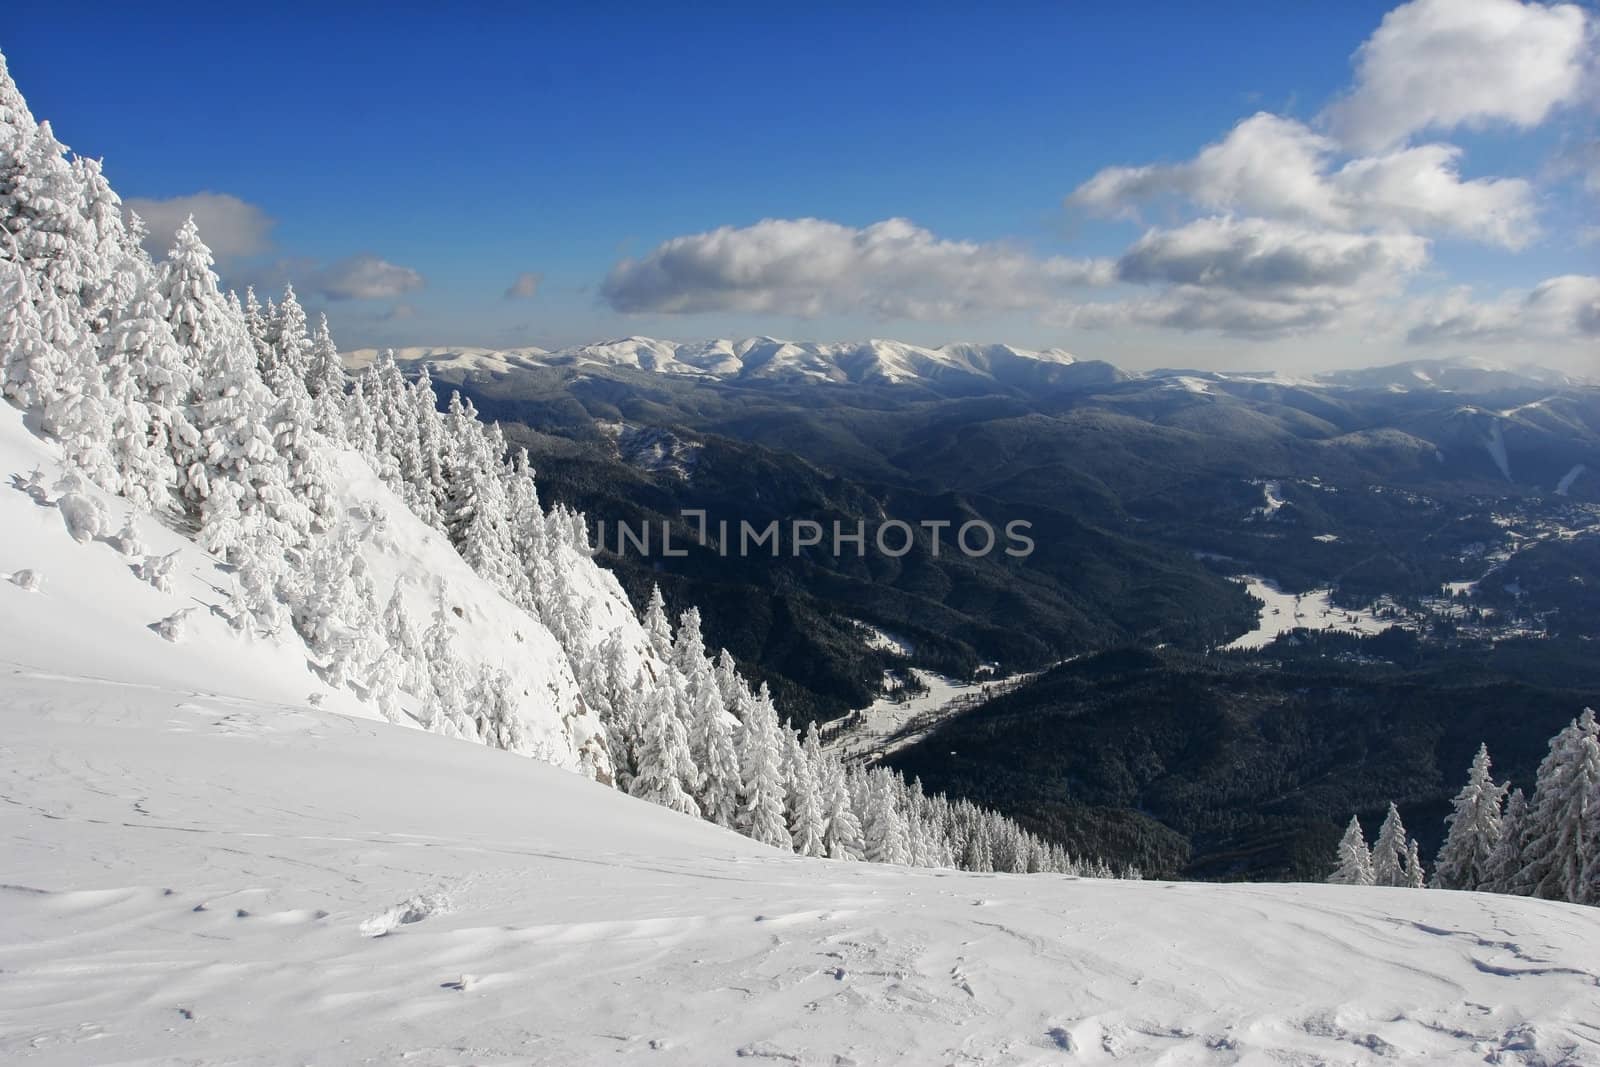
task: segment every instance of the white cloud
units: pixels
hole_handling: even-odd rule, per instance
[[[1357,53],[1355,85],[1321,116],[1328,130],[1264,112],[1243,119],[1221,138],[1183,161],[1101,169],[1068,196],[1067,205],[1097,215],[1135,219],[1150,204],[1185,222],[1146,232],[1115,264],[1118,281],[1150,287],[1149,295],[1107,302],[1061,303],[1048,310],[1049,321],[1084,327],[1152,326],[1260,337],[1341,329],[1388,335],[1409,326],[1412,340],[1512,337],[1563,341],[1595,332],[1594,279],[1575,276],[1550,279],[1530,291],[1479,304],[1466,292],[1406,304],[1405,286],[1429,262],[1430,236],[1452,236],[1516,251],[1539,238],[1537,190],[1525,178],[1462,178],[1462,149],[1445,143],[1411,143],[1418,132],[1497,123],[1526,128],[1544,122],[1556,108],[1578,99],[1593,50],[1587,17],[1574,5],[1523,4],[1515,0],[1415,0],[1392,11]],[[1562,176],[1588,180],[1594,164],[1586,143],[1557,160]]]
[[[177,229],[190,215],[194,216],[202,238],[219,261],[248,257],[265,251],[271,246],[270,233],[276,222],[262,208],[229,194],[203,191],[195,194],[164,199],[128,198],[123,202],[124,210],[138,214],[149,229],[144,245],[153,257],[162,258],[172,246]]]
[[[1127,213],[1138,202],[1175,195],[1210,209],[1327,219],[1336,214],[1332,192],[1322,177],[1332,147],[1329,141],[1295,121],[1263,112],[1241,121],[1224,139],[1201,150],[1193,160],[1178,164],[1106,168],[1072,193],[1068,202],[1104,214]]]
[[[1134,283],[1160,283],[1219,290],[1289,301],[1311,298],[1321,300],[1369,292],[1421,267],[1427,260],[1428,242],[1411,234],[1359,234],[1317,229],[1261,219],[1216,218],[1200,219],[1175,229],[1148,231],[1117,261],[1118,278]]]
[[[1110,261],[1037,257],[1007,244],[944,240],[904,219],[893,218],[860,229],[814,218],[768,219],[747,227],[727,227],[668,240],[640,259],[626,259],[614,266],[601,290],[610,306],[624,312],[690,313],[713,311],[759,312],[806,316],[863,313],[891,319],[950,319],[962,315],[1036,309],[1057,300],[1071,288],[1110,283],[1114,273]]]
[[[393,264],[372,255],[355,255],[336,262],[314,272],[306,281],[306,287],[330,300],[360,300],[392,298],[423,287],[425,280],[421,274],[413,269]]]
[[[893,219],[860,229],[815,219],[769,220],[744,228],[729,227],[667,241],[640,260],[624,260],[613,269],[602,290],[617,311],[669,313],[736,311],[808,316],[861,313],[900,319],[945,320],[967,314],[1030,313],[1051,324],[1093,327],[1137,324],[1245,335],[1270,335],[1314,329],[1338,321],[1359,303],[1385,298],[1427,261],[1428,240],[1408,233],[1361,234],[1264,219],[1221,216],[1196,220],[1174,229],[1151,229],[1115,261],[1033,257],[1010,246],[943,240],[905,220]],[[1119,284],[1146,288],[1153,295],[1115,301],[1081,302],[1083,290]]]
[[[535,296],[543,280],[543,274],[536,272],[525,272],[518,275],[511,285],[504,293],[505,299],[529,299]]]
[[[1511,248],[1523,247],[1537,234],[1532,186],[1520,179],[1487,178],[1462,181],[1459,175],[1460,149],[1448,145],[1428,144],[1350,160],[1335,168],[1339,145],[1295,120],[1260,112],[1240,122],[1223,139],[1202,149],[1192,160],[1175,164],[1106,168],[1069,195],[1068,203],[1101,214],[1130,214],[1139,202],[1175,197],[1209,210],[1236,211],[1316,223],[1344,229],[1401,228],[1453,234]]]
[[[1356,75],[1354,88],[1328,110],[1327,117],[1339,137],[1355,150],[1374,151],[1397,144],[1421,130],[1502,124],[1525,128],[1539,125],[1555,108],[1578,98],[1582,88],[1588,40],[1585,14],[1574,4],[1545,5],[1514,0],[1414,0],[1391,11],[1355,55]]]
[[[1121,329],[1131,327],[1156,327],[1187,332],[1210,332],[1257,340],[1324,331],[1348,321],[1356,309],[1344,295],[1335,292],[1301,294],[1297,299],[1266,299],[1199,286],[1175,286],[1153,296],[1116,301],[1066,304],[1051,310],[1045,317],[1047,323],[1062,327],[1092,329]]]
[[[1476,302],[1468,289],[1460,289],[1419,304],[1407,338],[1415,343],[1443,342],[1600,341],[1600,276],[1566,275],[1545,280],[1527,292],[1510,292],[1490,301]]]
[[[1394,224],[1421,230],[1455,234],[1515,250],[1528,246],[1538,235],[1533,187],[1521,178],[1489,178],[1461,181],[1457,170],[1462,150],[1446,144],[1426,144],[1379,156],[1350,160],[1331,178],[1354,223],[1375,226]]]
[[[1152,287],[1152,294],[1115,301],[1058,304],[1046,313],[1047,322],[1077,328],[1118,328],[1151,326],[1188,332],[1205,331],[1255,339],[1320,331],[1365,321],[1428,260],[1428,241],[1406,233],[1368,234],[1341,232],[1258,218],[1221,217],[1198,219],[1177,228],[1149,230],[1117,261],[1117,277],[1122,282]]]

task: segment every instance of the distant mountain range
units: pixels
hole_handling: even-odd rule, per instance
[[[1060,348],[1033,350],[1002,344],[954,343],[935,348],[882,339],[839,343],[797,342],[766,337],[677,342],[635,336],[550,350],[531,346],[507,349],[455,346],[401,348],[395,351],[397,361],[408,367],[428,366],[435,376],[500,375],[536,369],[554,369],[574,374],[642,371],[682,379],[698,379],[751,386],[800,383],[883,386],[919,386],[937,393],[964,395],[1065,386],[1099,386],[1128,381],[1146,381],[1196,393],[1208,393],[1216,386],[1274,385],[1324,389],[1487,393],[1536,387],[1559,389],[1594,384],[1576,377],[1532,365],[1504,365],[1475,357],[1417,360],[1383,366],[1309,374],[1288,374],[1273,371],[1225,372],[1172,369],[1129,373],[1100,360],[1083,360]],[[353,368],[369,363],[378,350],[363,348],[345,356]]]
[[[884,340],[831,344],[759,338],[681,343],[631,337],[561,349],[407,348],[395,352],[403,368],[464,389],[490,417],[640,456],[645,468],[656,461],[634,447],[660,430],[724,436],[800,455],[827,469],[942,489],[996,488],[986,472],[1032,480],[1050,503],[1086,476],[1126,498],[1131,478],[1155,491],[1172,474],[1200,469],[1246,477],[1296,476],[1422,486],[1440,481],[1494,483],[1591,496],[1600,462],[1600,385],[1553,370],[1474,358],[1417,360],[1385,366],[1307,374],[1160,369],[1133,373],[1056,348],[1038,351],[997,344],[953,344],[932,348]],[[345,356],[353,369],[371,361],[376,350],[359,350]],[[955,479],[942,467],[981,467]]]
[[[951,386],[968,393],[976,386],[1022,387],[1089,378],[1111,380],[1121,373],[1104,363],[1080,361],[1063,349],[1029,350],[998,344],[955,344],[932,348],[885,340],[830,344],[786,341],[768,337],[683,343],[630,337],[550,351],[534,348],[495,350],[475,348],[407,348],[395,352],[400,363],[468,371],[505,373],[534,366],[575,370],[639,370],[680,377],[749,383],[815,383],[892,385],[919,383]],[[375,349],[352,354],[355,359],[371,359]]]
[[[1477,577],[1484,568],[1460,557],[1507,537],[1492,517],[1520,506],[1591,506],[1600,499],[1600,388],[1539,368],[1501,366],[1481,360],[1430,360],[1313,375],[1165,369],[1132,373],[1066,352],[969,343],[930,347],[880,340],[846,344],[797,343],[767,338],[679,343],[634,337],[562,349],[406,348],[395,353],[403,367],[463,392],[533,455],[543,496],[615,522],[677,522],[681,508],[705,508],[718,517],[863,521],[1024,517],[1035,523],[1042,549],[1023,567],[917,555],[909,566],[848,567],[832,560],[606,560],[628,589],[643,596],[659,581],[671,597],[703,606],[708,636],[758,667],[800,717],[827,716],[868,699],[879,669],[835,620],[859,618],[916,640],[923,664],[958,674],[985,660],[1027,670],[1092,648],[1127,643],[1223,644],[1248,626],[1248,603],[1212,571],[1261,573],[1298,590],[1338,585],[1354,597],[1435,592],[1439,582]],[[1281,505],[1262,518],[1263,485],[1271,483]],[[353,367],[372,360],[371,350],[346,355]]]

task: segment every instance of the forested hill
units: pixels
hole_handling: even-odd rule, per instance
[[[1329,873],[1340,831],[1354,812],[1375,823],[1393,800],[1431,859],[1445,836],[1444,816],[1479,743],[1488,743],[1500,777],[1531,794],[1551,738],[1584,706],[1600,706],[1600,686],[1588,666],[1592,642],[1524,641],[1423,653],[1414,636],[1393,630],[1373,638],[1303,634],[1256,654],[1197,656],[1174,650],[1127,649],[1102,653],[1056,668],[1030,684],[949,721],[921,743],[891,755],[889,763],[932,788],[960,793],[1018,816],[1026,825],[1066,843],[1128,859],[1168,877],[1320,879]]]

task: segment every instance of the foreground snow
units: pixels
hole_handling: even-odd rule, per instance
[[[1127,883],[1046,876],[981,876],[796,859],[524,758],[369,720],[197,691],[64,677],[13,664],[3,667],[5,729],[0,812],[0,1061],[22,1063],[583,1063],[649,1056],[649,1063],[715,1064],[752,1056],[799,1063],[1273,1062],[1600,1062],[1600,911],[1513,898],[1340,887]]]

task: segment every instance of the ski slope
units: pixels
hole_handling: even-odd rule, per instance
[[[1048,876],[970,875],[793,858],[527,758],[380,722],[205,690],[69,677],[9,662],[2,669],[5,759],[0,765],[0,1061],[18,1064],[153,1063],[786,1063],[1600,1063],[1600,911],[1517,898],[1328,886],[1129,883]]]

